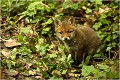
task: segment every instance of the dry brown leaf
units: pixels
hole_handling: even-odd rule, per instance
[[[81,76],[80,74],[70,73],[67,74],[72,77],[76,77]]]
[[[0,67],[0,78],[3,79],[4,79],[5,75],[2,71]]]
[[[100,14],[104,12],[108,12],[111,8],[107,7],[105,9],[99,8],[98,14],[99,13]]]
[[[41,76],[35,76],[35,78],[40,79],[43,77]]]
[[[112,8],[107,7],[106,6],[105,11],[109,12],[108,11]]]
[[[86,6],[81,7],[85,10],[87,9]]]
[[[21,45],[22,44],[17,41],[18,40],[12,39],[8,39],[10,40],[6,40],[4,44],[6,48],[7,47],[13,47]]]
[[[98,13],[100,14],[104,12],[105,12],[105,10],[101,8],[100,7]]]
[[[7,58],[9,58],[11,56],[11,52],[9,50],[5,49],[2,50],[2,55],[6,57]]]
[[[61,76],[61,72],[57,70],[52,71],[52,74],[59,74],[57,75]]]
[[[29,70],[29,75],[36,75],[36,71],[34,70]]]
[[[16,76],[20,73],[17,71],[12,69],[8,70],[10,69],[5,69],[5,73],[9,75],[10,76]]]

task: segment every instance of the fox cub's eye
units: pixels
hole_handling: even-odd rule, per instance
[[[61,34],[64,32],[61,32],[63,31],[59,32]]]
[[[73,31],[68,31],[68,33],[71,33]]]

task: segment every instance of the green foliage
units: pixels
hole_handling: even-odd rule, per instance
[[[73,68],[70,64],[74,62],[73,61],[70,54],[67,56],[65,55],[67,52],[64,46],[59,44],[54,33],[54,29],[53,20],[55,18],[63,18],[63,16],[72,16],[76,18],[76,22],[78,21],[81,25],[87,22],[91,21],[92,22],[88,25],[91,25],[98,35],[100,37],[102,44],[100,48],[97,53],[99,53],[94,55],[97,59],[102,58],[102,60],[105,60],[105,58],[114,59],[112,58],[117,59],[116,54],[118,50],[119,34],[119,15],[118,17],[119,11],[118,0],[112,1],[92,0],[88,1],[84,0],[80,2],[71,2],[71,0],[65,0],[62,2],[54,1],[50,0],[33,0],[29,1],[23,0],[2,0],[1,3],[1,31],[4,33],[2,37],[4,39],[8,38],[8,34],[7,33],[11,34],[12,33],[16,33],[18,34],[10,35],[10,38],[16,38],[21,44],[20,46],[16,46],[9,49],[10,51],[11,56],[7,58],[3,57],[2,58],[2,63],[0,63],[2,65],[3,69],[15,69],[20,72],[19,73],[24,75],[27,76],[31,76],[31,70],[34,71],[32,74],[35,72],[34,76],[35,75],[42,75],[41,78],[51,79],[59,79],[63,80],[65,78],[71,78],[71,76],[67,74],[71,73],[75,74],[79,70]],[[116,79],[119,78],[118,71],[111,68],[112,67],[106,63],[108,62],[104,62],[107,64],[98,63],[97,62],[95,66],[92,65],[88,66],[83,65],[82,67],[82,71],[81,73],[83,78],[87,77],[92,76],[93,79],[96,78],[102,79],[103,78],[111,79],[112,78]],[[89,60],[89,55],[86,61],[88,62]],[[74,76],[75,80],[79,77]],[[114,63],[115,66],[118,63]]]
[[[87,76],[93,76],[93,78],[97,78],[101,79],[106,78],[113,78],[111,79],[115,78],[119,78],[117,72],[115,72],[111,71],[110,67],[104,64],[97,64],[98,68],[95,68],[92,64],[91,66],[87,66],[83,65],[82,70],[82,74],[81,72],[82,76],[86,77]]]

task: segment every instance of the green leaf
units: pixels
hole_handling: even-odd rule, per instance
[[[85,63],[89,63],[91,56],[92,55],[88,55],[85,60]]]
[[[78,70],[71,70],[72,73],[76,72]]]
[[[108,41],[110,41],[111,37],[111,35],[108,35],[106,39]]]
[[[63,61],[63,66],[66,68],[70,67],[67,65],[65,61]]]
[[[102,4],[102,0],[90,0],[90,2],[95,2],[95,4]]]
[[[47,25],[52,23],[53,21],[50,17],[48,20],[41,24],[45,27]]]
[[[112,35],[113,40],[119,37],[117,34],[113,34],[113,37]]]
[[[100,22],[96,23],[95,23],[92,28],[95,28],[93,29],[97,30],[101,27],[102,23]]]
[[[59,51],[64,51],[65,49],[66,48],[62,45],[61,44],[58,48]]]
[[[91,71],[88,69],[88,66],[84,66],[84,64],[82,68],[82,73],[81,73],[84,77],[89,75]]]
[[[43,38],[39,38],[38,40],[39,44],[43,44],[44,43],[44,39]]]
[[[103,20],[103,18],[106,18],[108,16],[104,13],[101,13],[103,14],[99,14],[101,15],[100,19]]]
[[[28,7],[29,10],[33,9],[33,7],[34,9],[36,5],[40,5],[40,2],[35,2],[31,3]]]
[[[28,27],[22,28],[21,26],[20,32],[27,33],[29,33],[31,28],[32,27]]]
[[[47,34],[48,31],[50,31],[50,28],[43,28],[41,34]]]
[[[100,57],[103,55],[99,54],[95,54],[94,57],[97,57],[95,58]]]
[[[61,6],[65,9],[69,8],[70,6],[70,0],[64,0],[63,6]]]
[[[110,23],[110,21],[106,19],[101,19],[100,21],[104,24],[105,24],[109,25]]]
[[[94,67],[93,65],[89,66],[87,66],[83,65],[82,69],[82,73],[81,74],[85,77],[91,74],[91,73],[96,74],[100,73],[99,72],[99,70],[95,68]]]
[[[86,14],[92,13],[92,9],[87,8],[85,12],[88,13]]]
[[[15,60],[16,56],[15,52],[14,54],[13,54],[10,56],[12,60]]]
[[[109,67],[107,65],[101,64],[97,64],[100,69],[104,70],[108,70]]]
[[[110,51],[111,49],[111,47],[107,47],[106,51]]]
[[[63,70],[62,73],[62,74],[66,74],[67,70]]]
[[[42,72],[44,78],[49,78],[49,74],[45,71],[46,72]]]
[[[79,7],[78,3],[75,3],[71,5],[72,8],[76,10],[79,8]]]
[[[39,71],[41,70],[38,66],[36,70],[37,72],[41,72]]]
[[[49,54],[50,56],[50,58],[54,58],[58,56],[57,55],[56,53]]]
[[[71,60],[71,54],[69,54],[67,58],[67,62]]]
[[[55,17],[55,18],[59,18],[60,20],[61,16],[65,15],[62,13],[58,13],[60,14],[56,14]]]
[[[10,69],[12,65],[11,63],[7,63],[8,70],[9,69]]]

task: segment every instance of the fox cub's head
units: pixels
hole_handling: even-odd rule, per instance
[[[72,18],[67,19],[69,20],[60,21],[59,19],[55,19],[54,21],[55,27],[56,36],[61,40],[69,40],[73,38],[74,38],[75,34],[76,27],[74,22],[76,21]]]

